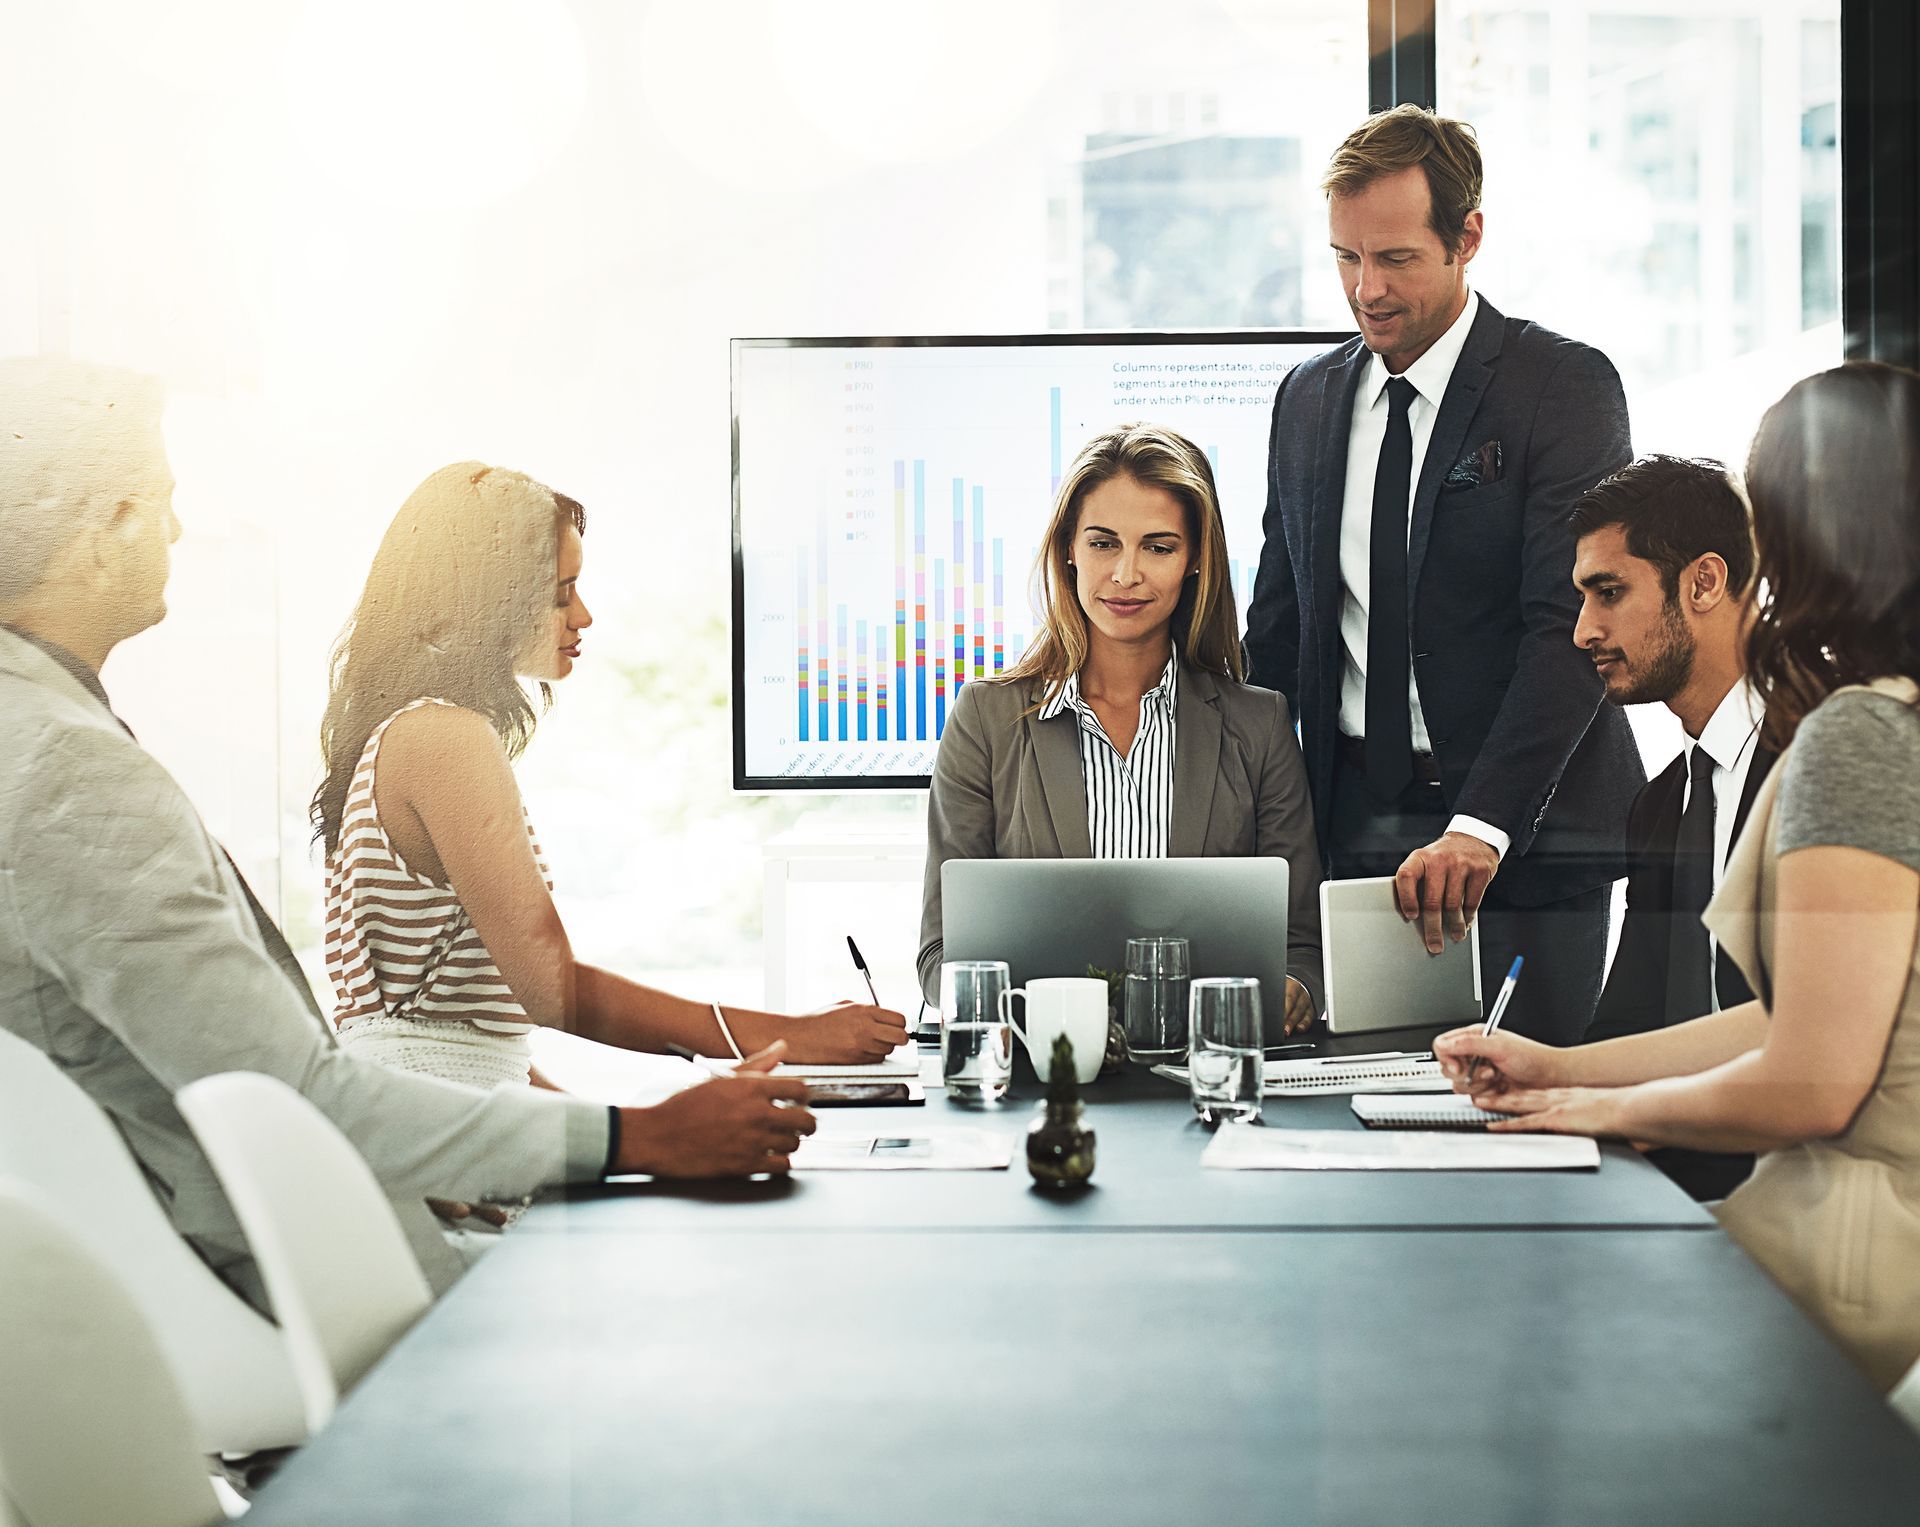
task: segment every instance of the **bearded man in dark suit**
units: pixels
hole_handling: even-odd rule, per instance
[[[1499,312],[1466,283],[1483,235],[1480,153],[1471,127],[1410,106],[1372,116],[1337,151],[1325,176],[1331,246],[1360,335],[1299,366],[1281,381],[1273,410],[1264,544],[1245,635],[1252,683],[1281,690],[1299,721],[1323,855],[1332,878],[1393,875],[1399,909],[1434,953],[1479,919],[1483,991],[1490,993],[1517,953],[1527,959],[1506,1023],[1529,1037],[1570,1044],[1584,1035],[1602,984],[1612,883],[1624,872],[1626,810],[1645,777],[1632,731],[1571,639],[1577,612],[1567,511],[1578,496],[1631,459],[1627,410],[1617,373],[1600,351]]]
[[[1760,786],[1776,759],[1761,737],[1762,702],[1746,677],[1746,637],[1754,614],[1755,558],[1747,505],[1720,462],[1656,456],[1639,460],[1582,496],[1569,517],[1576,542],[1574,580],[1583,602],[1574,643],[1590,656],[1613,705],[1662,703],[1680,720],[1686,739],[1681,753],[1639,793],[1629,814],[1627,910],[1614,960],[1587,1041],[1652,1031],[1751,1001],[1754,995],[1734,963],[1716,948],[1701,919]],[[1698,1198],[1724,1198],[1751,1170],[1751,1156],[1663,1149],[1652,1159]]]

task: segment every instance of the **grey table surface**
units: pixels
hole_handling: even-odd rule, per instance
[[[249,1527],[409,1524],[847,1523],[1406,1523],[1509,1525],[1912,1524],[1920,1507],[1920,1440],[1724,1235],[1686,1231],[1515,1231],[1511,1233],[784,1233],[510,1236],[372,1371],[334,1420],[256,1499]]]
[[[1032,1188],[1020,1155],[1009,1172],[796,1173],[791,1179],[698,1183],[634,1180],[571,1189],[560,1200],[535,1206],[517,1233],[658,1233],[670,1230],[893,1230],[1307,1228],[1443,1229],[1458,1228],[1712,1228],[1712,1216],[1625,1145],[1606,1145],[1598,1172],[1406,1173],[1220,1171],[1199,1166],[1210,1132],[1195,1119],[1183,1087],[1138,1068],[1087,1086],[1088,1119],[1098,1134],[1094,1186],[1062,1199]],[[924,1107],[821,1109],[822,1129],[897,1135],[957,1124],[1023,1136],[1042,1095],[1029,1073],[1005,1106],[986,1111],[958,1107],[932,1087]],[[1271,1128],[1360,1129],[1346,1097],[1266,1098],[1263,1123]],[[1389,1048],[1368,1035],[1366,1048]]]

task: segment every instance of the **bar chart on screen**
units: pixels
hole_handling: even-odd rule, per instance
[[[742,784],[914,784],[925,777],[964,685],[1005,676],[1036,639],[1035,559],[1062,479],[1086,439],[1127,420],[1150,420],[1182,432],[1207,452],[1220,491],[1237,602],[1244,610],[1258,558],[1268,420],[1275,388],[1286,371],[1332,339],[1286,335],[1035,341],[736,342],[734,363],[736,540],[736,770]]]

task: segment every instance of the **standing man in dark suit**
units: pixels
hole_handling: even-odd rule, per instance
[[[1626,718],[1603,705],[1600,678],[1570,640],[1577,613],[1567,512],[1575,498],[1631,459],[1626,403],[1616,372],[1600,351],[1500,313],[1467,286],[1467,268],[1482,243],[1481,158],[1471,127],[1412,106],[1372,116],[1337,151],[1324,178],[1332,246],[1360,336],[1290,372],[1278,388],[1272,422],[1264,545],[1245,638],[1254,683],[1280,690],[1299,719],[1320,840],[1332,877],[1394,875],[1401,909],[1433,952],[1480,918],[1483,989],[1490,992],[1516,953],[1528,961],[1506,1023],[1526,1036],[1570,1044],[1585,1034],[1604,973],[1611,882],[1624,872],[1624,819],[1645,774]]]
[[[1629,814],[1627,908],[1619,943],[1587,1042],[1647,1032],[1749,1002],[1754,994],[1731,959],[1716,947],[1701,920],[1760,785],[1776,760],[1760,736],[1764,706],[1746,677],[1746,636],[1754,614],[1755,557],[1747,505],[1719,462],[1654,456],[1636,461],[1580,498],[1569,517],[1577,547],[1573,578],[1583,601],[1574,643],[1591,658],[1613,705],[1663,703],[1681,722],[1687,742],[1679,756],[1638,794]],[[1751,1172],[1753,1156],[1665,1148],[1649,1153],[1652,1160],[1698,1199],[1722,1199]]]

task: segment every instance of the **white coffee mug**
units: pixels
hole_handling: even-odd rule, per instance
[[[1085,977],[1031,978],[1024,987],[1004,991],[999,998],[1000,1015],[1024,1041],[1040,1079],[1048,1080],[1054,1039],[1064,1032],[1072,1044],[1077,1080],[1085,1085],[1097,1078],[1105,1055],[1108,1030],[1109,987],[1104,979]],[[1025,1001],[1025,1026],[1012,1017],[1012,1001],[1016,996]]]

